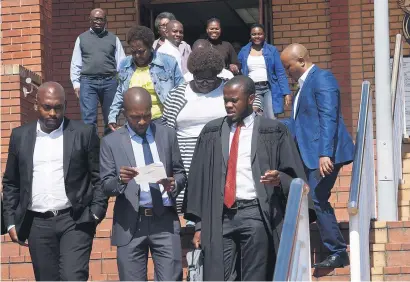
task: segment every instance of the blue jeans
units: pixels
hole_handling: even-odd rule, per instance
[[[312,170],[305,168],[305,170],[310,188],[310,192],[309,192],[314,204],[314,208],[318,219],[316,220],[318,228],[322,241],[327,249],[329,250],[332,255],[337,255],[346,251],[346,244],[338,225],[333,209],[328,200],[331,194],[331,190],[336,182],[337,176],[342,166],[336,164],[332,173],[322,178],[320,175],[319,169]]]
[[[255,85],[255,95],[259,97],[261,104],[261,108],[263,111],[263,115],[268,118],[272,119],[276,119],[276,117],[273,111],[272,98],[271,89],[270,91],[269,85]]]
[[[117,88],[117,81],[116,77],[93,77],[81,76],[80,83],[80,107],[82,120],[87,124],[93,124],[97,127],[98,102],[101,104],[105,128],[104,131],[104,136],[112,131],[108,127],[108,116],[110,111],[110,107],[113,101]]]

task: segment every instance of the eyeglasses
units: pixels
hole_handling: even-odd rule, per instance
[[[130,48],[131,53],[134,54],[142,55],[146,52],[147,52],[148,49],[144,49],[136,50],[132,48]]]
[[[194,77],[195,82],[199,83],[200,84],[211,84],[216,83],[214,82],[218,79],[217,77],[207,78],[202,78],[195,76]]]

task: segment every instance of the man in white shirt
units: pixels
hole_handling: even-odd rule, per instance
[[[240,75],[229,80],[224,87],[224,99],[227,116],[210,122],[204,128],[198,140],[190,169],[189,182],[187,190],[187,207],[185,213],[185,218],[196,222],[196,231],[193,241],[196,247],[200,246],[204,252],[204,281],[272,281],[275,262],[274,254],[278,251],[279,241],[285,206],[291,180],[296,177],[305,178],[302,164],[295,145],[285,126],[278,121],[262,117],[255,114],[252,107],[255,97],[255,85],[251,78]]]
[[[176,20],[172,20],[168,22],[166,29],[166,38],[164,43],[158,48],[157,52],[170,55],[171,56],[175,58],[182,73],[182,56],[178,48],[182,41],[183,37],[183,33],[184,31],[182,23]],[[189,55],[190,54],[185,55],[188,57]]]
[[[165,42],[167,35],[167,26],[170,20],[176,20],[175,16],[171,13],[167,12],[162,12],[156,17],[155,22],[155,28],[160,37],[154,41],[153,45],[153,49],[157,51]],[[181,63],[182,73],[184,74],[188,72],[187,65],[187,61],[190,54],[192,52],[191,47],[187,42],[183,41],[183,33],[180,38],[176,44],[181,55]]]
[[[96,225],[105,217],[108,201],[100,187],[99,168],[99,139],[94,126],[65,118],[66,102],[63,86],[55,82],[47,82],[39,87],[35,108],[38,113],[38,120],[13,129],[10,140],[8,159],[3,179],[4,218],[12,241],[24,245],[27,238],[36,280],[57,281],[66,280],[87,281],[89,272],[89,262]]]
[[[117,262],[120,280],[125,281],[147,281],[147,265],[148,251],[151,251],[154,264],[156,281],[182,281],[182,253],[180,235],[180,224],[176,209],[176,197],[184,189],[186,182],[186,175],[181,158],[176,135],[174,129],[158,124],[151,123],[151,111],[152,103],[150,94],[144,89],[140,87],[134,87],[128,89],[124,96],[124,115],[127,121],[126,125],[102,139],[101,152],[101,176],[103,190],[107,196],[115,196],[112,244],[117,247]],[[135,178],[138,174],[139,167],[161,162],[164,167],[167,177],[155,183],[138,182]]]

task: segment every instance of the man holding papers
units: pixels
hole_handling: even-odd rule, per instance
[[[175,131],[162,125],[151,123],[151,111],[152,103],[150,94],[144,89],[139,87],[129,88],[124,97],[124,115],[127,121],[126,125],[102,139],[100,155],[100,171],[103,190],[107,196],[116,196],[112,234],[112,245],[117,246],[117,262],[120,280],[124,281],[147,281],[147,266],[148,252],[150,249],[154,264],[156,281],[182,281],[182,255],[180,237],[180,224],[175,206],[175,200],[178,194],[186,185],[186,175],[181,158]]]

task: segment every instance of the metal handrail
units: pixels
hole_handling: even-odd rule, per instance
[[[292,181],[290,187],[281,237],[279,248],[277,256],[274,276],[273,281],[289,281],[290,277],[296,278],[301,280],[303,274],[307,271],[310,278],[310,243],[308,209],[308,201],[307,197],[309,192],[309,188],[302,179],[298,178]],[[295,263],[299,258],[302,246],[306,248],[309,256],[307,263],[309,267],[299,267]],[[298,234],[301,234],[307,242],[307,243],[297,241]],[[297,231],[303,228],[303,234]],[[302,220],[304,220],[304,224],[300,224]]]
[[[394,120],[394,115],[396,103],[397,87],[398,89],[399,67],[401,62],[402,52],[402,35],[397,33],[396,38],[395,49],[394,53],[392,69],[391,85],[392,101],[392,114]],[[397,105],[400,106],[402,105]]]
[[[398,196],[398,188],[403,179],[402,160],[402,151],[401,149],[403,138],[406,134],[405,125],[405,103],[404,99],[405,86],[403,68],[402,41],[402,35],[397,33],[396,37],[395,50],[392,65],[391,90],[392,102],[393,137],[392,139],[393,143],[393,165],[394,181],[396,192],[396,203]]]
[[[351,186],[348,205],[348,211],[350,215],[354,215],[358,213],[359,205],[360,186],[362,175],[362,165],[364,156],[366,131],[367,126],[368,111],[373,109],[369,109],[369,103],[371,98],[370,87],[370,82],[365,80],[362,84],[361,102],[360,104],[359,119],[357,131],[355,148],[356,150],[353,165],[352,171]],[[370,146],[373,146],[373,144],[366,144]]]

